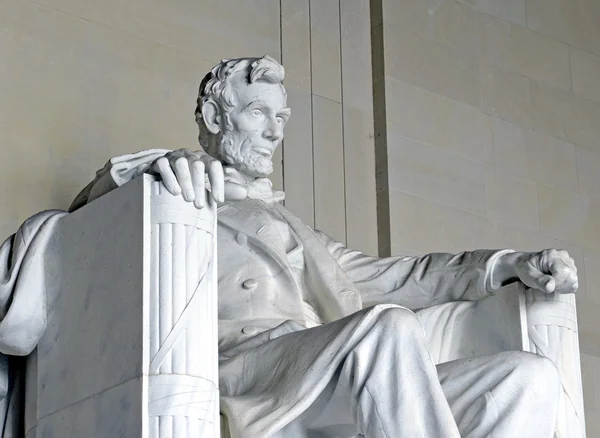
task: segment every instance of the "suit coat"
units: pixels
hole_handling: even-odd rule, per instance
[[[305,324],[306,318],[304,311],[307,307],[315,310],[320,320],[325,323],[334,321],[376,304],[396,304],[413,310],[457,300],[476,300],[490,295],[494,289],[490,282],[496,251],[481,250],[456,254],[431,254],[420,257],[400,257],[378,258],[348,248],[328,236],[305,225],[291,212],[279,204],[268,204],[260,200],[248,199],[225,204],[218,209],[218,227],[220,350],[224,351],[264,331],[269,330],[287,321],[297,322],[298,329]],[[303,251],[304,267],[301,274],[303,278],[298,281],[289,262],[277,221],[290,228]]]

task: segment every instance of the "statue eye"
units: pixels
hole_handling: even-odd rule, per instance
[[[284,123],[284,119],[281,117],[277,117],[277,121],[279,124],[283,124]]]
[[[255,109],[251,111],[252,116],[257,117],[259,117],[263,115],[262,111],[258,109]]]

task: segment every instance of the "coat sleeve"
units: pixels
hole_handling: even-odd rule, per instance
[[[158,158],[171,151],[166,149],[152,149],[142,151],[135,153],[118,156],[110,159],[103,168],[97,171],[95,179],[82,190],[70,206],[69,211],[71,212],[83,206],[97,198],[115,189],[148,171],[152,163]]]
[[[453,301],[468,300],[477,300],[492,295],[501,286],[493,283],[493,273],[498,257],[513,250],[480,250],[463,252],[456,254],[434,253],[416,257],[407,257],[403,256],[380,258],[366,255],[358,251],[349,249],[320,231],[315,232],[337,262],[359,289],[364,307],[385,303],[397,304],[414,310]]]

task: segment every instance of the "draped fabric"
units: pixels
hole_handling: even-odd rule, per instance
[[[0,421],[3,426],[1,438],[20,438],[24,436],[23,413],[23,392],[25,359],[13,356],[27,356],[34,350],[45,329],[47,321],[47,305],[44,275],[44,263],[47,245],[58,219],[68,213],[56,210],[38,213],[24,222],[15,234],[6,239],[0,247]]]

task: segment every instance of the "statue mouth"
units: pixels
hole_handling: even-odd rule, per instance
[[[272,151],[271,149],[264,147],[256,147],[255,149],[254,147],[254,152],[258,153],[260,155],[267,157],[271,157],[273,152]]]

